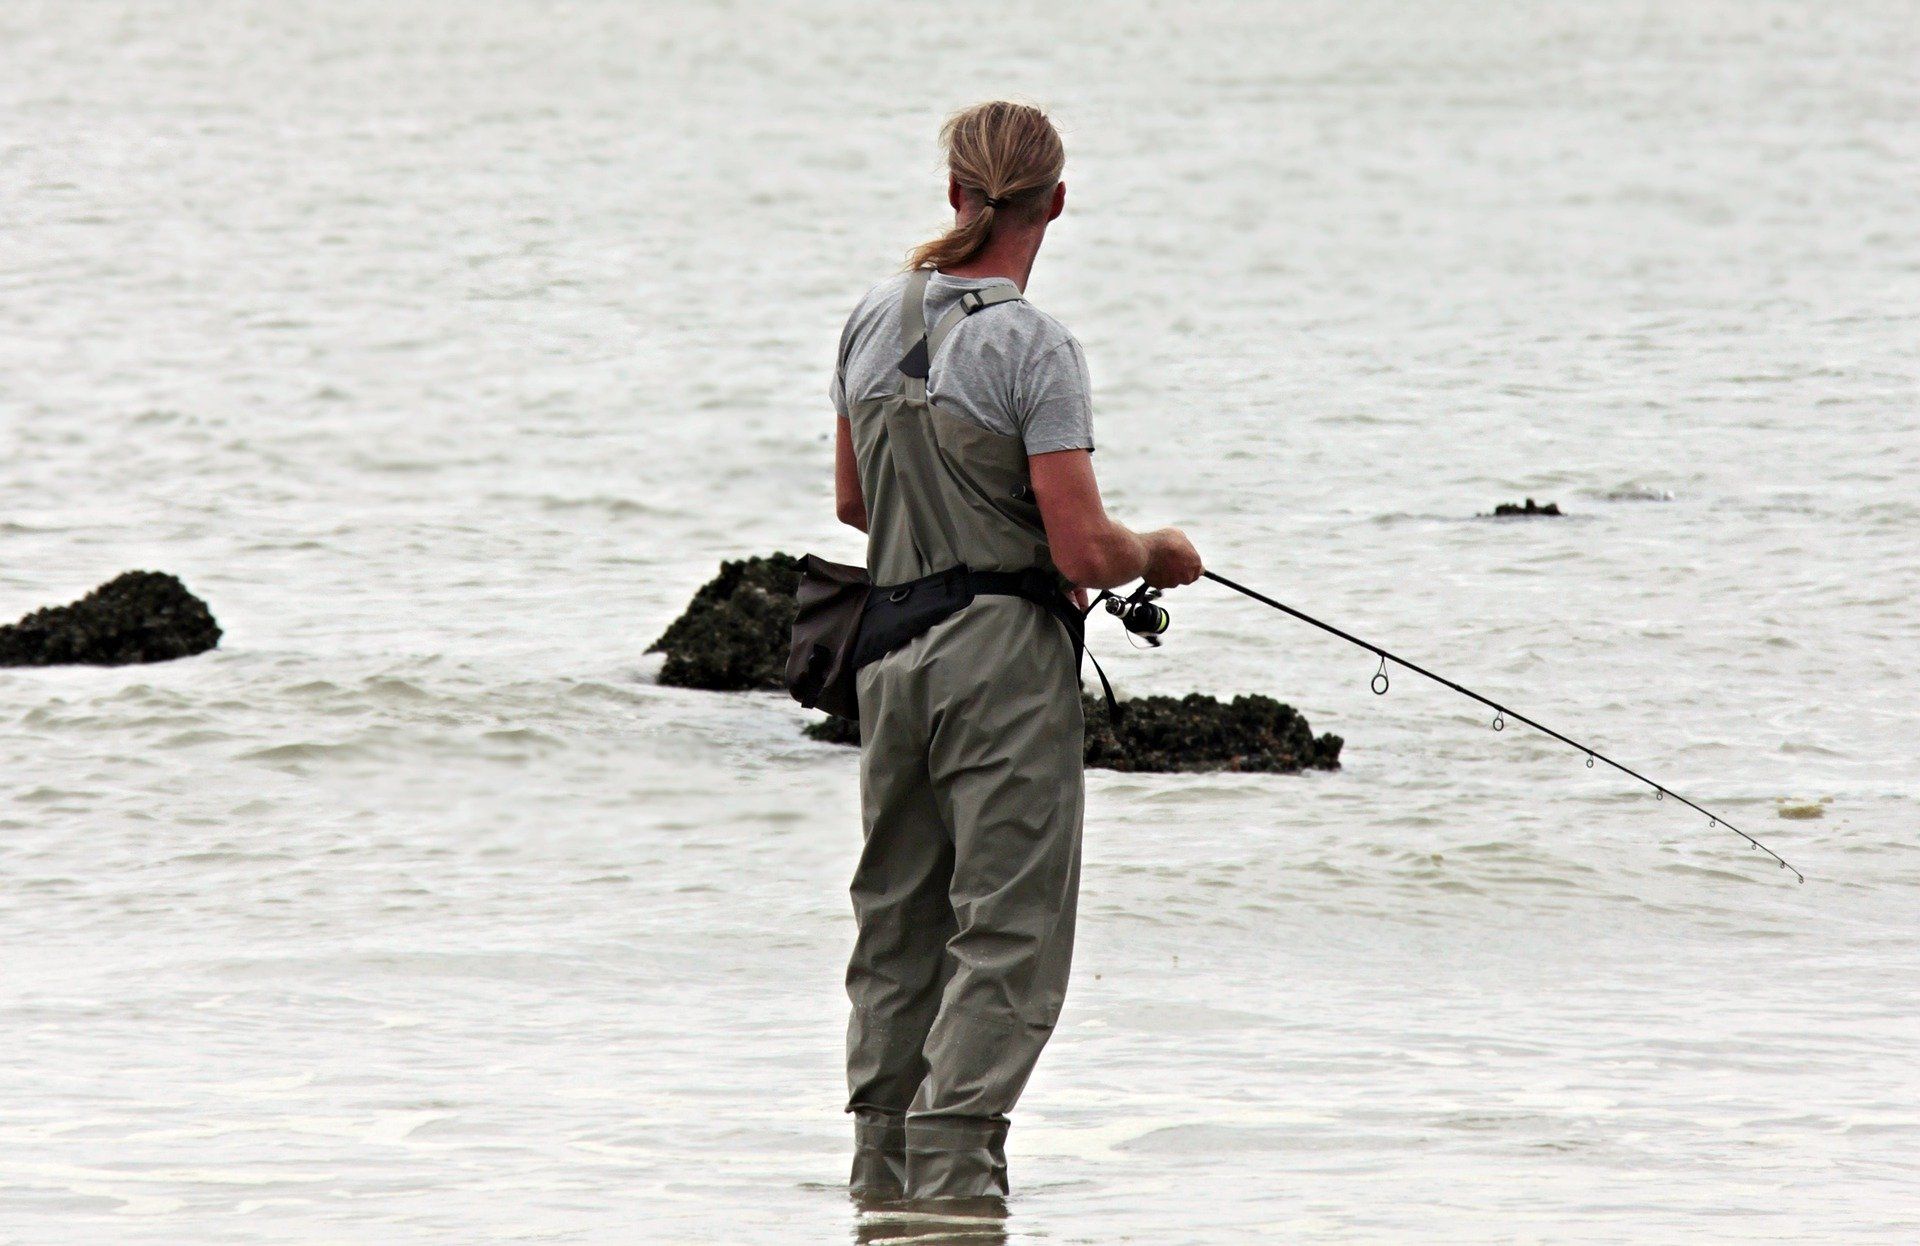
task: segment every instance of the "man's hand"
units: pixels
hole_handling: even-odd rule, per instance
[[[1150,587],[1167,589],[1190,584],[1199,578],[1203,569],[1201,558],[1185,534],[1177,528],[1165,528],[1144,534],[1143,539],[1147,547],[1147,562],[1141,577]]]

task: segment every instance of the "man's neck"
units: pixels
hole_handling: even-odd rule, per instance
[[[1042,238],[1041,232],[1023,232],[994,237],[987,246],[963,263],[939,269],[946,276],[967,279],[1004,278],[1010,280],[1024,293]]]

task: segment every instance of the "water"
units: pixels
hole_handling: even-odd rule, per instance
[[[856,811],[851,753],[802,740],[790,703],[660,689],[642,651],[721,558],[778,548],[856,554],[829,511],[826,375],[845,309],[941,217],[932,130],[944,109],[998,91],[1051,103],[1068,129],[1070,201],[1030,292],[1082,335],[1096,376],[1101,477],[1120,516],[1186,525],[1217,568],[1487,689],[1735,818],[1807,871],[1802,888],[1731,834],[1407,674],[1376,700],[1369,656],[1210,587],[1176,593],[1171,643],[1150,655],[1095,637],[1126,691],[1270,691],[1349,740],[1341,773],[1300,777],[1091,775],[1082,943],[1068,1012],[1015,1123],[1013,1242],[1913,1240],[1920,1235],[1920,847],[1915,846],[1920,244],[1912,227],[1920,48],[1910,5],[1494,5],[658,5],[15,3],[0,13],[0,615],[68,599],[128,567],[174,570],[210,601],[229,634],[218,653],[158,668],[0,672],[0,1242],[852,1242],[845,1195],[839,1056]],[[1497,523],[1472,516],[1526,495],[1563,504],[1567,520]],[[1780,803],[1825,801],[1820,820],[1781,819]]]

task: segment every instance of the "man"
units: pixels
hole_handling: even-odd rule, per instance
[[[1065,597],[1141,579],[1164,589],[1193,582],[1203,566],[1188,538],[1173,528],[1138,534],[1106,517],[1093,471],[1089,379],[1078,342],[1021,297],[1048,226],[1065,208],[1064,151],[1056,129],[1039,109],[995,101],[956,114],[944,127],[954,228],[913,252],[909,271],[870,290],[845,327],[832,391],[837,413],[836,488],[838,517],[869,534],[867,569],[876,587],[861,642],[892,630],[897,647],[867,656],[859,671],[864,849],[851,889],[859,930],[849,969],[848,1109],[857,1119],[852,1189],[868,1197],[926,1199],[1005,1196],[1007,1119],[1059,1015],[1068,976],[1079,878],[1083,728],[1078,670],[1080,621]]]

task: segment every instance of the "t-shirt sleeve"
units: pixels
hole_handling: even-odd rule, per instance
[[[1084,355],[1077,341],[1069,337],[1034,359],[1030,366],[1023,371],[1016,387],[1016,409],[1027,454],[1031,455],[1076,449],[1093,450],[1092,411],[1090,377]]]
[[[829,388],[829,396],[836,414],[839,418],[850,418],[846,396],[846,371],[850,341],[853,331],[854,317],[850,317],[842,332],[836,356],[836,362]]]

